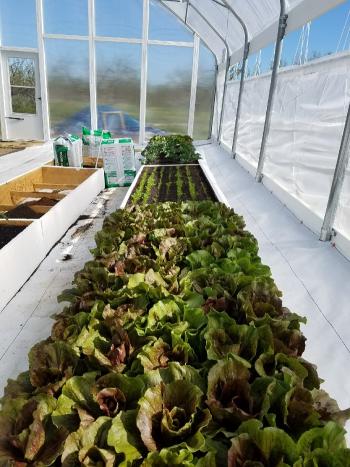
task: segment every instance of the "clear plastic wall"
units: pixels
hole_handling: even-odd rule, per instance
[[[141,44],[136,44],[105,42],[98,42],[96,45],[96,82],[97,94],[98,128],[113,128],[116,136],[120,137],[127,136],[132,137],[135,141],[139,141],[140,97],[141,67]]]
[[[280,69],[267,147],[264,174],[280,186],[322,220],[324,216],[337,159],[347,111],[350,100],[350,53],[344,53],[313,61],[302,66]],[[245,83],[238,137],[237,152],[240,157],[257,168],[264,124],[271,74],[247,79]],[[232,143],[235,115],[239,84],[238,80],[228,83],[227,97],[225,109],[222,140],[229,148]],[[348,171],[342,194],[335,227],[350,236],[350,174]]]
[[[150,45],[148,53],[148,73],[146,127],[146,138],[149,139],[153,133],[158,131],[163,132],[187,134],[188,126],[188,115],[190,103],[193,54],[192,48],[186,48],[171,46]]]
[[[200,47],[199,60],[198,81],[197,86],[196,103],[194,125],[194,132],[193,137],[197,140],[205,140],[211,137],[211,122],[212,116],[208,109],[212,109],[214,104],[215,92],[216,66],[215,60],[213,54],[209,51],[207,47],[202,44]]]
[[[67,132],[80,135],[82,126],[90,127],[90,101],[89,78],[89,50],[87,41],[71,41],[54,39],[50,39],[45,43],[46,53],[47,77],[49,101],[49,111],[51,130],[51,135],[54,136]]]

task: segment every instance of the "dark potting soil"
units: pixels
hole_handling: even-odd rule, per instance
[[[188,200],[198,201],[209,200],[218,201],[200,166],[198,165],[193,165],[169,166],[145,167],[141,176],[128,201],[128,206],[134,203],[143,205],[153,203],[171,201],[190,201]],[[145,188],[151,175],[155,177],[155,183],[147,194]],[[138,192],[142,189],[142,193]]]
[[[168,166],[162,173],[162,177],[158,184],[158,195],[159,199],[165,199],[167,195],[168,186],[169,182],[170,169]],[[158,172],[158,169],[155,171]]]
[[[12,209],[6,213],[7,218],[12,219],[37,219],[43,216],[45,213],[39,213],[30,207],[32,206],[37,205],[44,206],[53,206],[57,204],[58,200],[51,199],[44,197],[35,201],[24,203]]]
[[[20,205],[6,213],[7,218],[12,219],[36,219],[40,218],[43,214],[44,213],[38,213],[31,209],[29,205],[23,204],[24,205]]]
[[[39,205],[48,206],[52,206],[56,205],[59,201],[59,200],[47,198],[48,197],[44,197],[37,201],[33,201],[27,204],[30,205]]]
[[[185,162],[180,162],[158,159],[149,164],[152,165],[175,165],[173,164],[180,165],[188,165],[190,164],[199,165],[199,162],[197,161],[189,162],[191,163]]]
[[[21,232],[27,227],[25,226],[11,226],[3,225],[5,226],[0,226],[0,249],[2,248]]]

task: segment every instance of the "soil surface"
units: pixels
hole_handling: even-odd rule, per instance
[[[199,163],[198,161],[194,161],[190,163],[184,162],[182,162],[170,161],[162,159],[158,159],[156,160],[151,163],[146,165],[172,165],[176,164],[177,165],[189,165],[187,164],[199,165]]]
[[[33,140],[29,141],[15,140],[17,141],[0,141],[0,157],[11,153],[23,150],[29,147],[37,145],[42,144],[42,142]]]
[[[30,207],[33,206],[53,206],[57,204],[58,200],[48,199],[50,198],[43,197],[37,201],[33,201],[26,203],[24,203],[12,209],[6,213],[6,217],[10,219],[37,219],[43,216],[46,213],[39,213]]]
[[[6,213],[6,217],[9,219],[36,219],[40,218],[43,214],[44,213],[38,213],[36,212],[27,205],[23,204],[11,210]]]
[[[0,229],[0,249],[2,248],[21,232],[27,227],[25,226],[2,226],[1,224]]]
[[[173,201],[200,201],[207,200],[218,201],[200,166],[198,165],[182,165],[180,166],[169,166],[145,167],[128,201],[128,205],[135,204],[139,204],[143,205],[160,202]]]
[[[48,206],[52,206],[56,205],[59,201],[59,200],[52,199],[45,197],[38,199],[38,201],[33,201],[27,204],[30,205],[39,205]]]

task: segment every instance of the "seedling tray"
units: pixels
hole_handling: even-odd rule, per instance
[[[30,276],[54,245],[83,212],[100,191],[104,190],[104,175],[102,169],[83,169],[43,166],[0,185],[0,212],[5,213],[6,218],[0,218],[0,311]]]

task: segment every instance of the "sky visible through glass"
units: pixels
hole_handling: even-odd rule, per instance
[[[310,26],[309,41],[307,58],[309,60],[330,54],[350,49],[350,0],[349,0],[337,7],[318,18],[313,20]],[[284,40],[281,64],[283,66],[291,66],[299,56],[300,48],[300,40],[302,32],[301,28],[287,35]],[[273,59],[274,47],[270,45],[262,51],[261,58],[261,71],[265,72],[269,70]],[[250,59],[250,68],[254,68],[256,60],[256,55]],[[339,43],[344,26],[345,28],[341,43]]]

